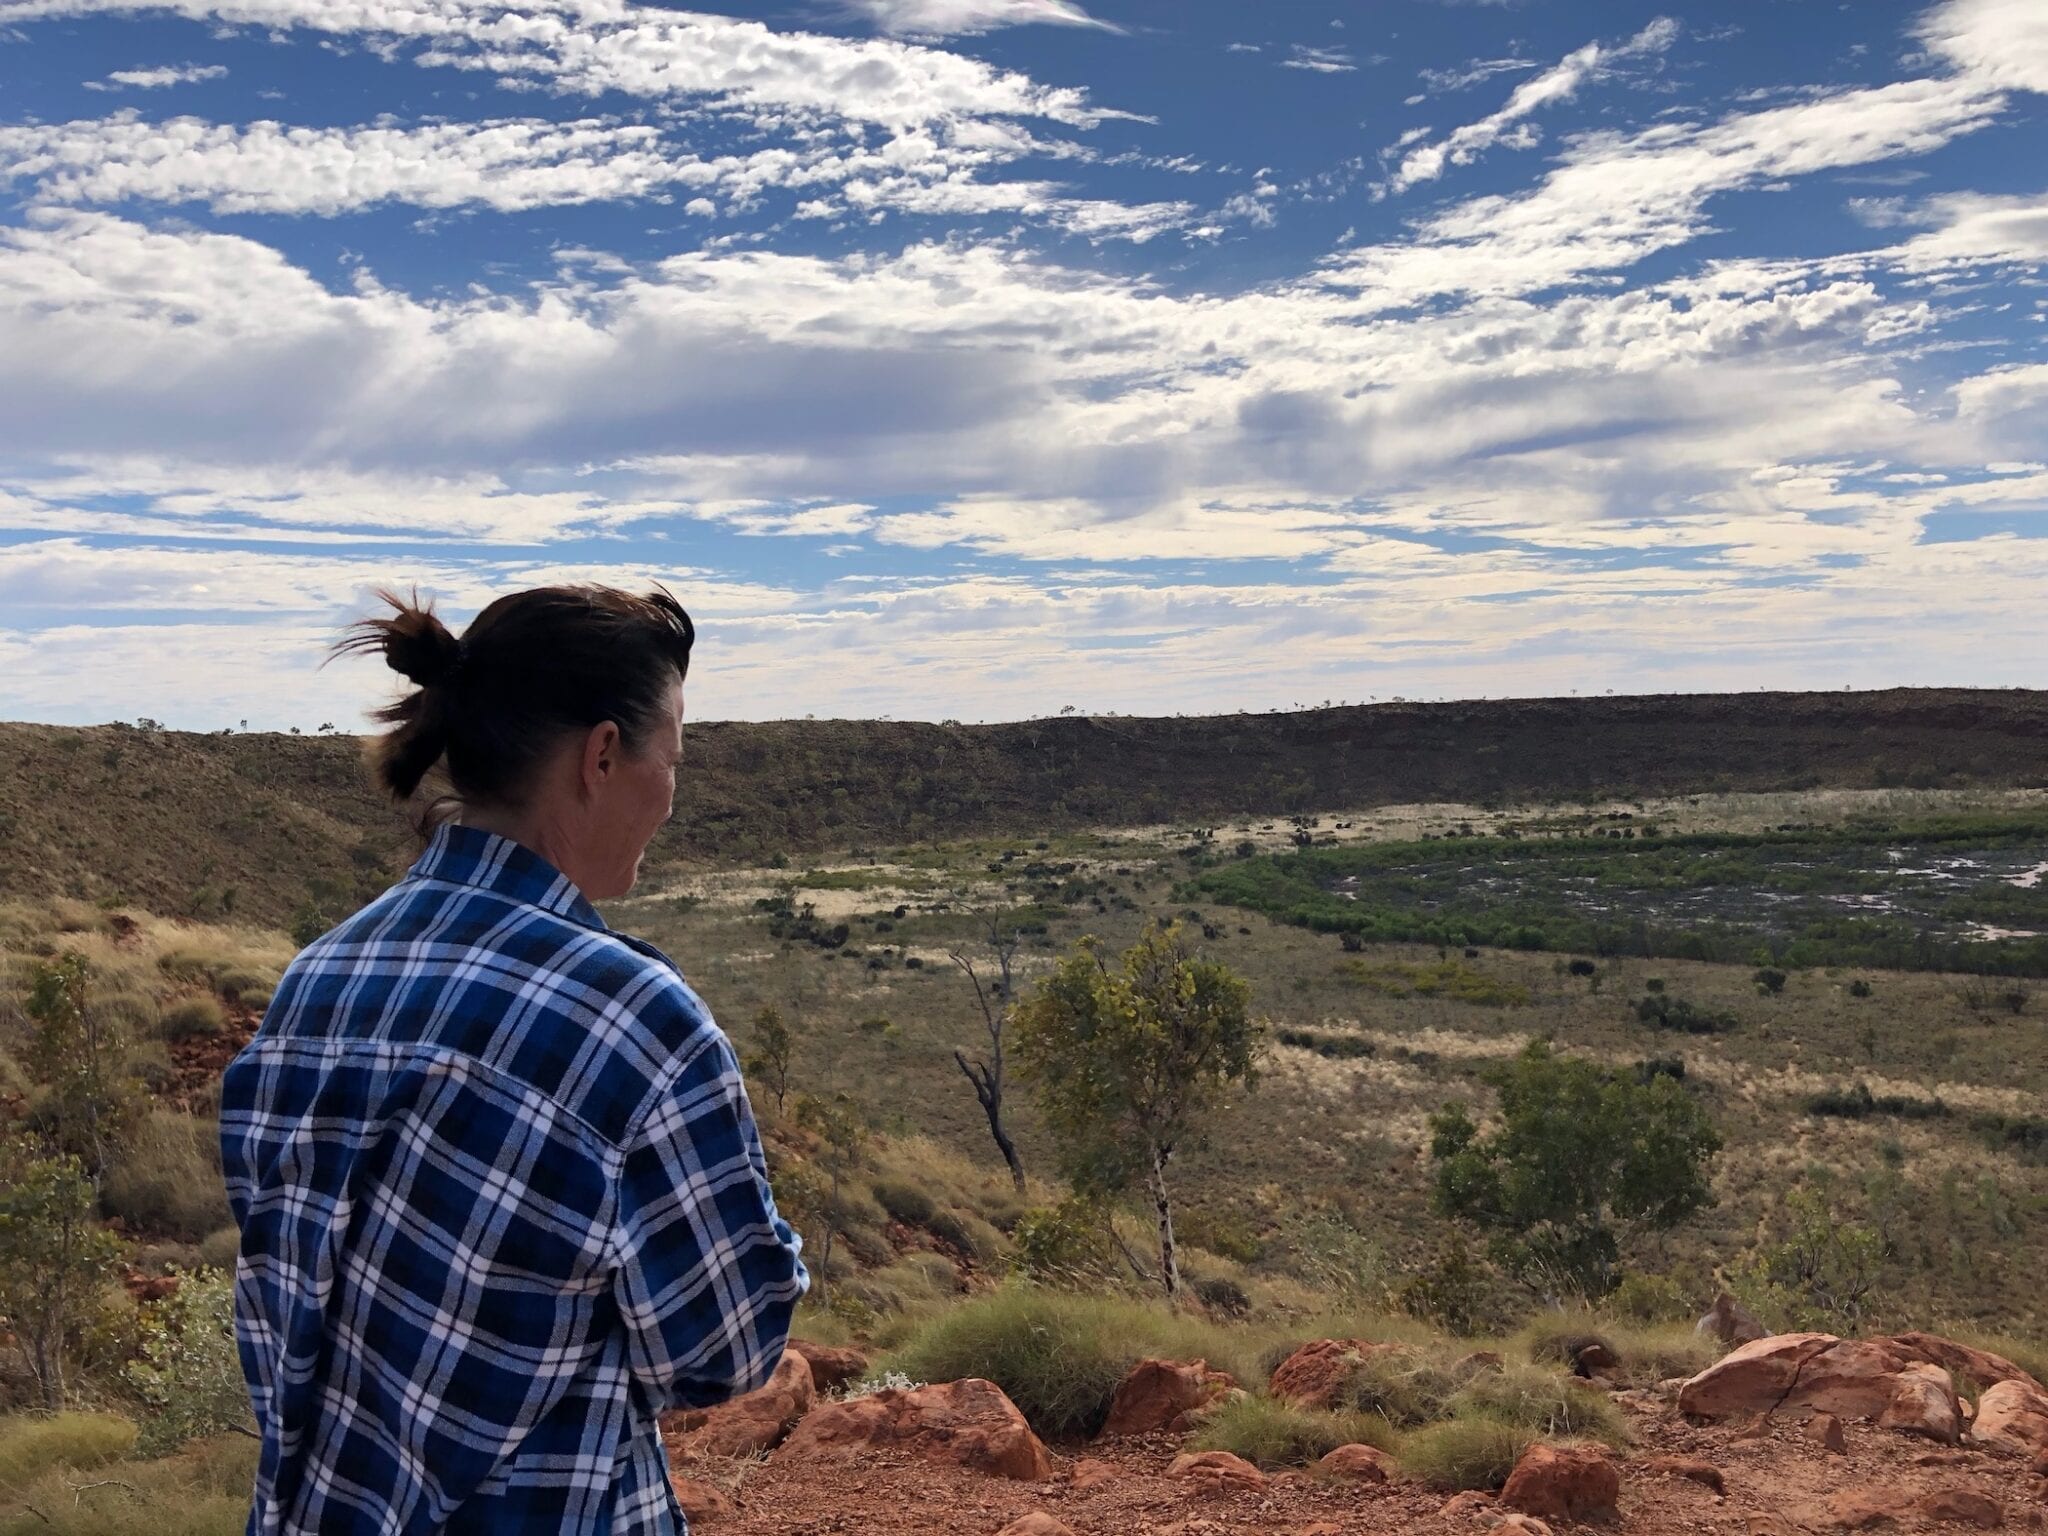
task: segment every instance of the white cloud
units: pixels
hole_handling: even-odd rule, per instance
[[[159,89],[179,84],[200,82],[224,77],[228,72],[225,65],[188,65],[112,71],[103,81],[85,82],[85,89],[96,91],[112,91],[124,88]]]
[[[851,0],[852,6],[886,32],[930,36],[973,35],[1008,26],[1042,24],[1121,31],[1117,26],[1092,16],[1072,0]]]
[[[1327,74],[1355,72],[1358,66],[1345,48],[1313,46],[1298,43],[1290,45],[1289,56],[1281,61],[1281,67]]]
[[[1588,44],[1565,57],[1560,63],[1518,86],[1501,109],[1481,120],[1459,127],[1442,141],[1408,149],[1384,187],[1396,195],[1418,184],[1440,178],[1448,165],[1468,165],[1497,143],[1525,149],[1536,141],[1526,120],[1531,114],[1574,96],[1586,81],[1612,70],[1619,61],[1662,54],[1679,35],[1678,23],[1660,16],[1619,45]],[[1500,61],[1512,68],[1520,61]]]
[[[1940,58],[1996,87],[2048,92],[2048,11],[2035,0],[1946,0],[1925,14],[1914,28],[1924,45]]]

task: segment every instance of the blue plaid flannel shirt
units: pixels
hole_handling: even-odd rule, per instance
[[[568,879],[530,850],[490,833],[442,826],[407,878],[296,957],[257,1034],[223,1077],[221,1133],[230,1202],[242,1235],[236,1275],[236,1334],[263,1442],[249,1530],[254,1536],[676,1534],[687,1528],[669,1484],[657,1419],[666,1408],[710,1405],[763,1383],[782,1351],[794,1305],[808,1284],[796,1236],[775,1210],[752,1116],[730,1045],[672,964],[651,947],[611,931]]]

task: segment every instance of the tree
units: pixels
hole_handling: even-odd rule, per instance
[[[826,1178],[825,1186],[810,1189],[811,1207],[821,1229],[820,1250],[815,1273],[821,1292],[830,1282],[830,1266],[836,1238],[848,1223],[850,1202],[846,1198],[846,1182],[864,1166],[868,1140],[867,1122],[857,1102],[842,1092],[828,1099],[805,1095],[797,1105],[797,1121],[817,1136],[818,1144],[814,1159]]]
[[[81,954],[67,953],[52,961],[31,964],[26,1012],[35,1026],[27,1055],[29,1068],[47,1088],[51,1139],[59,1150],[82,1158],[88,1175],[96,1183],[146,1106],[135,1082],[120,1071],[124,1044],[116,1016],[92,1006],[91,994],[92,968]]]
[[[170,1297],[145,1309],[145,1330],[139,1358],[130,1362],[124,1372],[126,1380],[151,1410],[138,1435],[137,1450],[146,1457],[167,1455],[194,1439],[230,1432],[253,1434],[248,1390],[239,1357],[234,1327],[234,1291],[232,1278],[216,1268],[177,1275],[180,1284]]]
[[[1505,1269],[1551,1300],[1569,1292],[1597,1299],[1613,1288],[1620,1249],[1616,1228],[1665,1230],[1714,1202],[1707,1175],[1722,1140],[1698,1102],[1673,1077],[1656,1073],[1646,1082],[1553,1052],[1548,1042],[1537,1040],[1511,1062],[1483,1074],[1499,1095],[1500,1127],[1484,1138],[1464,1108],[1450,1106],[1431,1118],[1435,1206],[1441,1214],[1464,1220],[1491,1234],[1491,1252]]]
[[[64,1353],[67,1339],[86,1322],[120,1249],[113,1236],[91,1220],[95,1197],[93,1185],[79,1159],[70,1155],[42,1156],[26,1142],[0,1148],[0,1320],[10,1332],[49,1409],[60,1409],[66,1400]]]
[[[1012,1022],[1019,1068],[1060,1144],[1060,1161],[1071,1182],[1084,1193],[1116,1194],[1142,1181],[1150,1190],[1158,1222],[1161,1282],[1170,1301],[1178,1296],[1179,1280],[1167,1172],[1176,1149],[1196,1134],[1231,1082],[1252,1085],[1265,1030],[1248,1017],[1249,985],[1226,966],[1191,953],[1178,924],[1153,926],[1110,969],[1093,938],[1086,938],[1016,1010]]]
[[[778,1010],[771,1005],[760,1009],[754,1021],[754,1047],[744,1062],[745,1071],[757,1078],[774,1097],[778,1116],[783,1112],[790,1082],[790,1074],[795,1045],[793,1032]]]
[[[997,977],[986,988],[971,960],[958,951],[949,951],[950,958],[966,974],[974,989],[990,1041],[990,1053],[986,1059],[970,1058],[964,1050],[955,1048],[954,1059],[970,1082],[988,1120],[991,1133],[1009,1170],[1017,1193],[1025,1192],[1026,1180],[1020,1156],[1003,1123],[1005,1083],[1005,1031],[1010,1018],[1013,995],[1012,962],[1021,935],[1013,928],[1005,933],[994,918],[988,919],[988,942],[998,969]]]

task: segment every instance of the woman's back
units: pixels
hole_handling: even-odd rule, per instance
[[[654,1423],[662,1409],[718,1402],[763,1380],[779,1355],[804,1277],[795,1237],[776,1214],[731,1048],[677,971],[655,951],[610,932],[571,882],[525,846],[477,829],[444,825],[407,879],[297,957],[258,1034],[224,1077],[221,1133],[231,1201],[243,1234],[237,1285],[238,1333],[264,1442],[252,1532],[668,1532],[681,1530]]]

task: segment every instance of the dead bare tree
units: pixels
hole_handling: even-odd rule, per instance
[[[974,988],[990,1040],[990,1052],[986,1059],[971,1058],[964,1050],[955,1048],[955,1060],[970,1082],[987,1117],[991,1133],[1011,1173],[1016,1190],[1021,1194],[1027,1185],[1021,1159],[1002,1121],[1005,1083],[1004,1036],[1013,995],[1012,962],[1021,937],[1015,929],[1004,933],[996,919],[988,919],[988,943],[997,965],[997,974],[986,986],[970,958],[957,951],[949,951],[949,958],[965,973]]]

